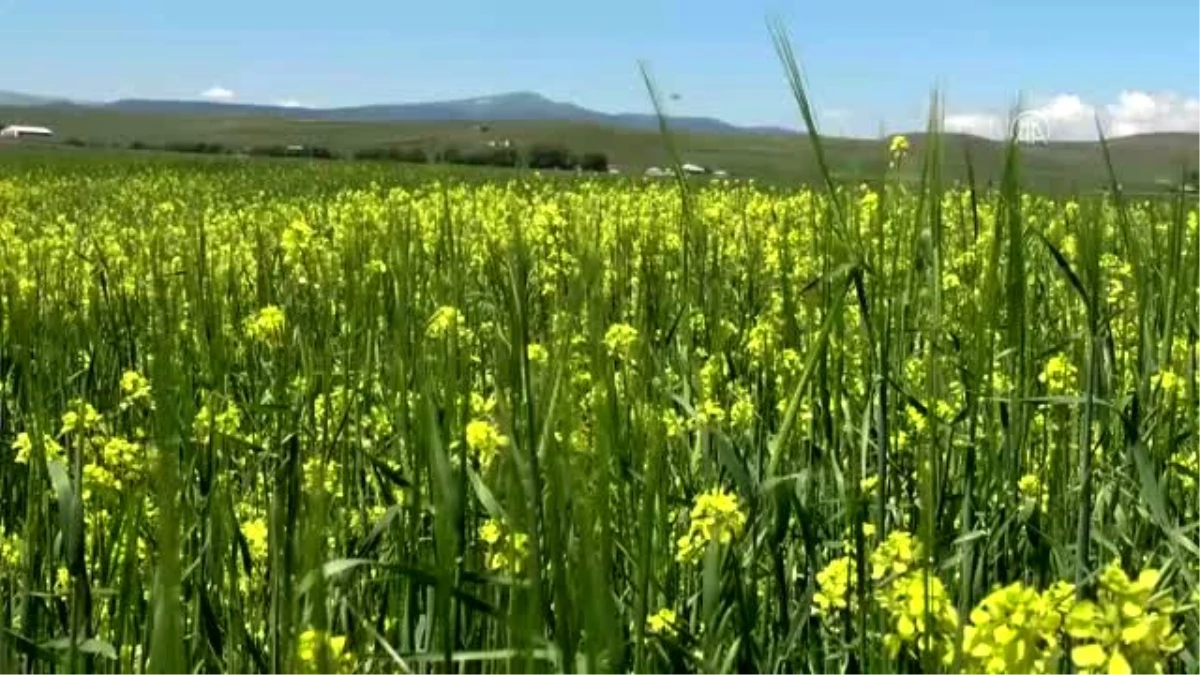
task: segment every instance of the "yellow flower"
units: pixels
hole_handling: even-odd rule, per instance
[[[893,531],[884,542],[880,544],[870,556],[871,572],[872,579],[879,581],[890,575],[901,575],[908,571],[919,557],[920,547],[914,540],[911,534],[903,531]]]
[[[120,387],[123,397],[121,404],[123,408],[128,407],[138,402],[149,401],[151,396],[151,385],[148,379],[136,371],[127,369],[122,375],[120,381]]]
[[[674,635],[676,631],[677,620],[677,616],[675,612],[668,608],[663,608],[647,618],[647,623],[646,630],[649,634],[656,635]]]
[[[387,265],[381,259],[373,259],[367,263],[366,268],[368,274],[375,276],[381,275],[387,272]]]
[[[1108,657],[1103,648],[1096,644],[1089,644],[1073,648],[1071,654],[1072,660],[1077,667],[1084,668],[1098,668],[1107,662]]]
[[[677,413],[672,409],[668,409],[663,412],[662,418],[665,434],[668,439],[678,439],[683,437],[684,429],[684,425],[683,421]]]
[[[924,431],[927,426],[927,422],[925,414],[915,407],[909,405],[905,410],[906,415],[910,424],[915,431],[919,433]]]
[[[512,574],[519,574],[524,571],[527,554],[528,535],[521,532],[511,532],[500,522],[490,518],[480,526],[478,533],[485,549],[485,564],[488,569],[495,571],[506,571]]]
[[[610,355],[616,357],[629,358],[638,338],[638,331],[628,324],[618,323],[609,327],[604,336],[604,343]]]
[[[490,545],[498,543],[503,533],[499,524],[494,520],[489,519],[479,527],[479,535],[481,540]]]
[[[1029,673],[1048,673],[1056,667],[1061,651],[1059,631],[1066,613],[1070,611],[1073,600],[1073,585],[1058,583],[1042,594],[1018,582],[994,591],[969,613],[971,624],[964,629],[965,664],[968,671],[994,673],[1024,672]]]
[[[352,672],[350,655],[345,651],[346,641],[345,636],[329,636],[323,631],[309,629],[299,634],[297,642],[297,657],[306,672],[311,672],[319,666],[319,651],[322,645],[327,649],[330,661],[342,672]]]
[[[690,515],[689,532],[678,540],[677,561],[684,563],[690,563],[698,561],[709,543],[729,544],[735,536],[739,535],[746,522],[746,517],[740,510],[737,496],[720,489],[714,489],[697,496]]]
[[[819,589],[813,596],[814,606],[812,611],[826,619],[826,626],[835,627],[839,624],[834,620],[837,612],[848,608],[847,597],[854,603],[854,560],[848,556],[842,556],[831,561],[816,575]]]
[[[878,602],[888,619],[891,630],[885,634],[883,644],[893,658],[906,648],[915,657],[919,645],[923,648],[928,634],[934,654],[945,664],[953,658],[958,622],[958,615],[941,580],[930,573],[928,577],[920,571],[914,570],[885,583],[881,591],[877,591]],[[927,623],[927,617],[932,619],[932,625]]]
[[[1078,370],[1066,357],[1060,354],[1049,359],[1039,376],[1039,381],[1045,384],[1049,393],[1055,395],[1060,395],[1068,393],[1073,390],[1077,382]]]
[[[92,405],[79,399],[73,399],[68,406],[68,411],[63,414],[60,435],[72,433],[87,433],[97,429],[101,425],[103,418]]]
[[[246,331],[251,338],[261,343],[271,346],[279,346],[282,342],[286,325],[286,317],[282,309],[274,305],[269,305],[264,307],[246,321]]]
[[[14,461],[19,464],[27,464],[33,450],[33,441],[27,432],[20,432],[14,440],[12,446],[16,453]],[[64,452],[62,446],[58,443],[49,434],[43,434],[43,450],[50,459],[64,459]]]
[[[863,494],[868,495],[874,493],[879,484],[879,475],[871,475],[860,480],[860,490]]]
[[[530,343],[527,347],[527,357],[530,362],[537,363],[544,363],[548,358],[549,354],[547,349],[539,343]]]
[[[11,535],[6,535],[4,527],[0,524],[0,573],[15,571],[22,563],[24,546],[20,537],[15,532]]]
[[[1160,388],[1164,394],[1177,394],[1183,391],[1184,379],[1173,372],[1169,370],[1163,370],[1151,376],[1151,386],[1154,388]]]
[[[696,410],[694,421],[697,427],[702,428],[715,428],[720,427],[725,418],[725,412],[718,402],[708,399],[700,403]]]
[[[54,587],[54,591],[56,595],[64,596],[68,594],[70,590],[70,585],[71,579],[70,574],[67,568],[61,566],[56,569]]]
[[[892,137],[889,147],[890,166],[894,167],[902,161],[907,154],[910,147],[909,141],[904,135],[897,135]]]
[[[460,335],[464,335],[466,322],[457,309],[451,306],[442,306],[437,309],[429,321],[426,333],[430,338],[441,338],[447,336],[451,330],[457,329]]]
[[[739,388],[733,404],[730,408],[729,415],[730,422],[734,430],[749,430],[755,415],[755,406],[748,393],[743,389]]]
[[[509,446],[509,438],[501,433],[493,423],[485,420],[472,420],[466,427],[466,439],[468,447],[478,459],[481,466],[488,467],[497,455],[500,449]]]
[[[1018,482],[1018,489],[1021,496],[1020,510],[1023,517],[1028,518],[1033,512],[1046,510],[1049,496],[1042,486],[1040,477],[1035,474],[1025,474]]]
[[[1175,606],[1168,596],[1154,593],[1161,577],[1157,569],[1143,569],[1135,581],[1129,578],[1115,560],[1102,571],[1096,602],[1079,602],[1067,616],[1066,630],[1078,643],[1072,651],[1072,660],[1081,672],[1149,672],[1183,647],[1183,640],[1175,631],[1172,618]]]
[[[265,565],[268,553],[268,528],[264,519],[257,518],[241,524],[241,531],[246,540],[252,562],[257,566]]]

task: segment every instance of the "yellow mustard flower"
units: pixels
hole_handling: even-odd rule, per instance
[[[673,635],[677,632],[678,618],[676,613],[672,610],[668,608],[662,608],[652,615],[647,617],[646,632],[652,635],[665,635],[669,636]]]
[[[509,446],[509,439],[506,435],[502,434],[495,424],[486,420],[473,420],[467,424],[465,432],[467,445],[482,466],[486,467],[490,465],[501,449]]]
[[[701,559],[706,548],[711,543],[728,544],[741,533],[746,521],[746,515],[740,511],[737,495],[718,488],[698,495],[691,511],[688,532],[678,540],[677,561],[685,563],[692,563]]]

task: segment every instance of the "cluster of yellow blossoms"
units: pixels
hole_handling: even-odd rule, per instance
[[[1047,673],[1056,671],[1061,655],[1062,647],[1061,628],[1074,602],[1075,588],[1071,583],[1058,582],[1042,593],[1021,583],[1014,583],[994,591],[986,597],[970,613],[970,624],[964,628],[965,668],[970,671],[994,674],[1018,672],[1027,673]]]
[[[521,532],[510,531],[503,523],[494,519],[489,519],[479,527],[478,536],[485,546],[485,564],[488,569],[495,571],[503,571],[513,575],[521,574],[525,570],[528,554],[528,535]]]
[[[967,672],[1004,673],[1051,673],[1060,671],[1068,636],[1071,641],[1070,660],[1079,673],[1163,672],[1163,661],[1184,647],[1174,622],[1175,605],[1166,592],[1157,589],[1161,576],[1155,569],[1145,569],[1132,581],[1115,561],[1101,571],[1097,600],[1077,601],[1075,585],[1061,581],[1040,592],[1019,582],[995,589],[969,613],[969,624],[963,627],[962,663]],[[939,577],[920,568],[920,547],[907,532],[893,532],[870,556],[871,601],[886,618],[882,644],[892,659],[903,653],[916,661],[922,653],[932,653],[945,667],[954,663],[959,618]],[[814,613],[823,618],[828,631],[840,632],[840,615],[843,610],[858,611],[853,557],[844,555],[828,563],[817,575],[819,590],[814,596]]]
[[[309,673],[321,673],[321,649],[326,650],[326,657],[339,673],[354,673],[354,661],[352,653],[346,649],[347,637],[339,635],[331,635],[323,631],[309,629],[302,632],[297,638],[297,657],[298,665],[302,672]]]
[[[697,496],[690,514],[688,533],[679,538],[677,545],[677,560],[685,564],[699,561],[710,543],[727,544],[740,534],[746,522],[746,516],[740,509],[738,499],[735,494],[719,489],[714,489]]]

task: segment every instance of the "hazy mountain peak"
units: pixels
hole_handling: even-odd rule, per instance
[[[29,106],[44,105],[59,102],[65,102],[65,99],[8,91],[0,91],[0,105],[13,106]]]
[[[245,116],[338,121],[453,121],[480,122],[513,121],[565,121],[590,122],[630,129],[647,130],[658,129],[657,116],[649,113],[606,113],[589,109],[569,102],[556,101],[534,91],[511,91],[460,99],[411,103],[377,104],[331,108],[316,108],[248,103],[232,101],[149,99],[122,99],[97,105],[108,109],[157,114]],[[671,117],[670,122],[677,131],[712,133],[779,133],[778,129],[759,127],[741,127],[711,117]],[[67,99],[27,95],[15,92],[0,92],[0,105],[27,106],[69,104]]]

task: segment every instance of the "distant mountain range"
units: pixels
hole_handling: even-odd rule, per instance
[[[57,99],[49,97],[25,94],[16,92],[4,91],[0,91],[0,106],[37,106],[44,105],[65,104],[69,102],[65,99]]]
[[[506,121],[581,121],[639,130],[657,129],[658,121],[656,115],[636,113],[604,113],[569,103],[554,101],[534,92],[517,92],[455,100],[416,103],[380,104],[333,108],[315,108],[275,105],[182,100],[124,99],[103,103],[74,102],[67,99],[0,91],[0,106],[82,106],[120,111],[179,115],[264,116],[277,118],[334,121],[463,121],[479,123]],[[743,127],[710,117],[670,117],[669,121],[673,128],[698,133],[729,133],[778,134],[792,131],[777,127]]]

